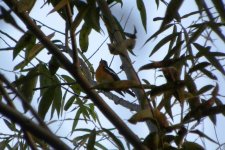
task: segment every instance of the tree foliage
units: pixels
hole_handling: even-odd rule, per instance
[[[219,122],[215,119],[221,114],[225,115],[225,107],[222,101],[223,96],[220,89],[222,86],[219,81],[220,76],[225,76],[224,63],[225,52],[216,50],[225,44],[224,27],[225,23],[224,4],[223,0],[214,0],[210,3],[204,0],[196,0],[192,2],[196,6],[196,10],[185,13],[181,11],[188,2],[181,0],[172,0],[167,2],[163,0],[157,0],[153,1],[157,8],[165,7],[165,13],[163,17],[154,12],[148,10],[147,2],[140,0],[136,0],[136,9],[143,28],[126,32],[120,19],[110,11],[119,5],[122,10],[130,1],[114,0],[43,0],[41,9],[46,6],[52,9],[46,14],[46,19],[52,14],[57,14],[64,24],[64,32],[54,29],[54,24],[50,27],[36,18],[32,18],[30,13],[36,6],[37,1],[19,0],[3,0],[0,4],[1,13],[0,18],[8,28],[15,28],[23,34],[16,40],[12,33],[5,33],[4,28],[0,29],[1,51],[12,50],[12,53],[8,52],[17,63],[11,72],[16,76],[10,79],[6,78],[8,71],[1,68],[0,79],[0,110],[2,121],[8,132],[1,132],[0,136],[1,140],[0,145],[1,149],[52,149],[74,149],[78,148],[93,149],[108,149],[108,144],[117,149],[159,149],[183,149],[205,149],[204,145],[187,137],[192,134],[216,144],[220,147],[222,146],[217,139],[212,138],[198,128],[205,118],[209,118],[215,127]],[[126,74],[127,80],[98,84],[95,80],[95,70],[93,66],[94,62],[88,58],[88,53],[94,53],[99,59],[103,56],[97,54],[90,45],[92,34],[108,36],[108,49],[112,57],[119,57],[122,63],[121,70]],[[155,45],[146,53],[152,61],[146,64],[142,64],[139,68],[134,68],[133,62],[137,61],[138,52],[134,51],[136,40],[140,40],[137,35],[140,30],[149,31],[148,21],[153,22],[160,22],[158,29],[142,42],[142,48],[148,47],[150,43]],[[116,105],[120,105],[125,109],[135,112],[126,122],[121,119],[121,115],[105,102],[111,99]],[[131,88],[136,96],[137,101],[133,102],[110,91],[117,90],[124,91]],[[68,121],[72,121],[71,127],[65,127],[70,134],[62,136],[50,127],[59,122],[61,130]],[[139,131],[132,130],[128,125],[133,124],[140,124],[140,122],[146,122],[146,137],[139,136]],[[141,80],[139,73],[148,72],[155,71],[155,75]],[[101,117],[102,113],[114,127],[110,128],[104,125]],[[149,20],[149,13],[155,14],[153,20]],[[24,30],[22,24],[17,22],[19,18],[26,27]],[[73,118],[66,117],[67,112],[72,114]],[[155,59],[156,55],[161,55],[161,60]],[[214,39],[220,41],[220,46]],[[200,80],[206,81],[203,85]],[[43,53],[48,56],[43,58]],[[46,28],[50,33],[46,31],[42,28]],[[58,38],[59,34],[64,38]],[[107,44],[102,41],[103,46]]]

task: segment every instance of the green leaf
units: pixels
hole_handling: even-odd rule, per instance
[[[219,15],[221,18],[222,22],[224,22],[225,24],[225,12],[224,14],[225,10],[224,5],[224,1],[220,0],[214,0],[212,1],[216,9],[219,14]]]
[[[200,70],[210,65],[210,63],[206,62],[202,62],[196,65],[192,66],[188,72],[189,73],[196,72],[194,71]]]
[[[215,86],[211,85],[207,85],[203,87],[195,94],[200,95],[207,92],[213,88]]]
[[[45,87],[48,87],[52,85],[53,84],[54,84],[52,81],[52,76],[46,66],[42,64],[39,65],[40,77],[40,88],[41,86],[40,92],[40,96],[42,96],[45,92],[46,90],[47,92],[47,88]]]
[[[3,120],[7,126],[11,131],[16,131],[16,127],[14,123],[11,122],[6,119],[3,119]]]
[[[54,6],[54,8],[46,15],[48,15],[63,8],[69,1],[67,0],[60,0],[60,2],[58,2],[58,4]]]
[[[146,11],[145,6],[142,0],[136,0],[137,6],[138,9],[141,17],[143,28],[144,26],[145,31],[147,31],[146,27],[147,25]]]
[[[31,47],[35,44],[36,38],[33,33],[29,30],[19,39],[19,41],[17,43],[13,52],[13,59],[15,59],[15,57],[19,54],[22,49]]]
[[[78,111],[76,113],[73,123],[71,131],[74,131],[78,123],[81,113],[81,109],[78,109]]]
[[[113,134],[110,130],[103,128],[103,131],[107,133],[108,135],[114,142],[118,147],[118,149],[122,150],[126,150],[125,149],[122,142]]]
[[[62,95],[61,86],[58,86],[55,88],[54,100],[53,101],[52,110],[56,110],[58,117],[59,117],[61,105],[62,103],[61,104],[62,100]],[[57,78],[58,77],[54,77],[58,80],[56,80],[56,84],[59,84],[60,85],[60,83]],[[53,112],[52,115],[53,117]]]
[[[55,87],[50,87],[52,88],[48,88],[43,95],[40,101],[38,108],[38,114],[44,119],[46,115],[46,114],[48,111],[53,101],[55,92]]]
[[[151,52],[149,56],[150,57],[156,52],[163,46],[168,42],[172,40],[174,38],[180,34],[181,33],[173,33],[169,35],[164,38],[159,42],[157,44]]]
[[[189,142],[187,141],[183,143],[181,150],[204,150],[204,148],[198,144],[193,142]]]
[[[93,150],[94,148],[96,137],[96,131],[97,130],[93,129],[90,134],[87,145],[87,150]]]
[[[164,27],[165,25],[169,23],[175,18],[178,20],[179,20],[179,12],[178,14],[179,9],[181,6],[184,0],[171,0],[167,7],[166,11],[165,16],[162,23],[160,28]]]
[[[199,36],[201,36],[202,32],[205,31],[205,30],[207,26],[204,24],[200,26],[199,27],[192,35],[189,39],[188,43],[186,44],[190,44],[194,42],[198,39]]]
[[[85,24],[82,26],[82,28],[79,35],[79,41],[80,47],[82,51],[82,52],[86,52],[88,48],[89,44],[89,35],[91,31],[91,28]]]
[[[188,132],[193,133],[200,135],[199,136],[207,139],[212,142],[216,144],[219,144],[217,142],[208,136],[204,133],[199,130],[193,130]]]
[[[148,38],[144,44],[144,45],[148,42],[154,38],[155,38],[160,34],[171,27],[172,25],[173,27],[173,24],[169,24],[167,25],[155,32],[152,36]]]
[[[174,37],[170,42],[168,50],[171,50],[176,40],[176,37]],[[173,32],[171,33],[177,33],[177,26],[175,24],[173,27]],[[178,37],[179,39],[179,36]]]
[[[153,119],[152,112],[148,109],[144,109],[146,110],[142,110],[133,115],[128,121],[133,124],[137,124],[135,123],[140,122],[148,120]]]
[[[217,78],[212,72],[207,70],[203,68],[200,68],[200,71],[206,75],[208,77],[214,80],[217,80]]]
[[[34,89],[36,86],[39,73],[38,74],[37,68],[32,68],[34,69],[31,69],[28,73],[23,79],[24,82],[22,83],[21,92],[26,99],[28,103],[30,103],[33,97],[34,93]]]
[[[91,3],[85,8],[89,10],[88,11],[85,16],[84,18],[85,22],[85,24],[89,26],[89,27],[95,29],[98,33],[100,30],[100,26],[99,19],[100,15],[99,12],[99,8],[98,10],[95,3]]]
[[[209,50],[209,49],[208,47],[204,47],[197,43],[194,43],[194,45],[199,52],[200,53],[196,55],[200,55],[201,57],[201,55],[205,56],[208,61],[217,69],[224,75],[225,75],[225,71],[223,66],[220,64],[219,60],[214,57]]]
[[[64,107],[65,112],[66,111],[70,108],[74,101],[76,97],[75,96],[71,96],[70,98],[66,103]]]

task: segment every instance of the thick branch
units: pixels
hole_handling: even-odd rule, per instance
[[[50,144],[50,145],[56,149],[67,150],[71,149],[70,148],[56,137],[56,136],[52,134],[48,131],[42,128],[36,124],[32,122],[29,118],[23,116],[23,114],[2,103],[0,103],[0,110],[1,114],[2,114],[7,117],[11,120],[17,123],[23,128],[31,133],[35,136],[45,141]]]
[[[119,117],[105,102],[91,87],[91,86],[88,81],[84,77],[79,67],[75,65],[71,64],[71,62],[60,52],[58,48],[47,39],[45,35],[36,25],[33,21],[28,15],[27,13],[21,13],[17,11],[16,1],[14,0],[4,0],[4,1],[9,7],[13,9],[14,7],[14,11],[19,18],[26,24],[27,28],[31,30],[37,37],[39,40],[49,51],[51,53],[56,57],[57,57],[62,66],[73,76],[90,98],[93,102],[99,109],[110,121],[119,131],[135,148],[140,149],[146,149],[146,148],[141,142],[139,139],[127,126]],[[11,117],[13,116],[8,116]]]

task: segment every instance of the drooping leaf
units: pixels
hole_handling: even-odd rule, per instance
[[[39,73],[38,72],[37,68],[33,68],[33,70],[32,68],[24,78],[25,79],[23,83],[22,84],[21,88],[21,92],[26,99],[28,103],[30,103],[33,97],[34,93],[34,89],[36,86]],[[24,105],[24,107],[26,111],[26,107]]]
[[[207,85],[203,87],[195,94],[200,95],[207,92],[208,91],[210,90],[215,86],[211,85]]]
[[[189,39],[188,43],[186,44],[190,44],[196,41],[201,35],[204,30],[205,32],[205,30],[207,26],[204,24],[198,28],[192,35]]]
[[[218,59],[216,59],[212,54],[211,56],[211,52],[210,52],[208,47],[204,47],[197,43],[194,43],[194,45],[199,52],[200,53],[196,55],[200,55],[201,57],[201,55],[205,56],[210,63],[222,73],[225,75],[225,71],[224,68],[220,63]]]
[[[178,14],[179,9],[181,6],[183,2],[183,0],[171,0],[167,7],[166,12],[164,16],[165,16],[162,23],[160,28],[164,27],[165,25],[169,23],[175,18],[178,20],[179,20],[179,12]]]
[[[13,59],[15,59],[15,57],[19,54],[22,49],[26,48],[30,48],[35,44],[36,38],[33,33],[29,30],[19,39],[19,40],[15,47],[14,51],[13,52]]]
[[[188,72],[189,73],[195,72],[195,71],[203,69],[211,64],[207,62],[202,62],[196,65],[192,66]]]
[[[75,100],[75,96],[71,96],[66,103],[64,107],[65,112],[66,111],[70,108],[74,101]]]
[[[133,124],[137,124],[135,123],[140,122],[148,120],[153,119],[152,112],[151,113],[150,109],[144,109],[146,110],[142,110],[133,115],[128,121]]]
[[[125,149],[122,142],[118,139],[120,138],[118,138],[108,129],[103,128],[103,131],[107,133],[108,135],[118,147],[118,149],[122,150],[126,150]]]
[[[217,80],[217,77],[210,71],[208,71],[208,70],[204,68],[200,68],[200,71],[206,75],[206,76],[210,78],[210,79]]]
[[[44,93],[40,101],[38,108],[38,114],[44,119],[46,115],[49,110],[52,103],[54,99],[55,89],[55,87],[49,87]]]
[[[193,133],[200,135],[199,136],[207,139],[212,142],[216,144],[219,144],[217,142],[208,136],[204,133],[199,130],[192,130],[188,132]]]
[[[54,7],[47,15],[48,15],[63,8],[65,5],[68,5],[66,4],[70,2],[67,0],[60,0],[60,2],[57,2],[59,3],[55,6]]]
[[[170,59],[159,61],[155,61],[155,62],[144,65],[139,68],[139,71],[143,70],[154,69],[159,68],[170,67],[176,65],[176,63],[183,64],[183,62],[185,62],[188,58],[189,60],[189,56],[182,55],[180,58]]]
[[[164,27],[155,32],[152,36],[148,38],[144,44],[144,45],[148,42],[154,38],[155,38],[160,34],[171,27],[172,25],[173,27],[173,24],[169,24]]]
[[[90,134],[87,145],[87,150],[93,150],[94,148],[96,137],[96,131],[97,130],[93,129]]]
[[[55,109],[56,111],[58,116],[58,118],[61,110],[62,100],[62,91],[60,86],[57,86],[55,89],[54,100],[53,98],[52,112],[51,117],[52,119]],[[55,79],[56,84],[60,85],[60,82],[57,78],[56,76]]]
[[[198,144],[194,142],[189,142],[187,141],[183,143],[181,150],[204,150],[204,148]]]
[[[15,123],[12,122],[7,120],[8,119],[3,119],[4,122],[8,128],[12,131],[16,131],[17,130],[16,127]]]
[[[195,110],[197,107],[198,106],[200,105],[200,100],[197,93],[197,88],[196,84],[193,79],[190,75],[186,74],[185,77],[185,84],[188,90],[188,92],[192,94],[194,96],[190,98],[189,97],[188,101],[187,101],[190,106],[191,111]]]
[[[163,46],[168,42],[172,40],[172,39],[180,34],[181,33],[173,33],[169,35],[164,38],[159,42],[157,44],[151,52],[149,56],[150,57],[156,52]]]
[[[100,12],[96,5],[94,1],[92,2],[91,3],[87,5],[86,9],[88,9],[88,12],[87,12],[85,17],[84,18],[86,25],[87,25],[91,28],[92,28],[98,32],[100,32],[100,24],[99,20],[100,16],[99,12]]]
[[[59,68],[60,67],[60,63],[59,63],[57,58],[53,55],[52,56],[48,63],[50,73],[52,74],[50,75],[55,75],[55,74]]]
[[[79,108],[78,111],[77,111],[75,116],[74,119],[71,131],[74,131],[79,121],[80,116],[81,114],[81,110]]]
[[[165,60],[169,59],[170,58],[175,54],[178,54],[176,53],[180,52],[182,44],[185,42],[183,41],[178,40],[176,43],[176,45],[170,50],[168,52],[164,59]],[[180,35],[181,37],[181,33],[178,37],[178,39],[181,39]]]
[[[82,51],[82,52],[86,52],[88,48],[89,44],[89,35],[91,32],[91,28],[85,24],[82,26],[82,28],[79,35],[79,41],[80,47]]]
[[[143,28],[144,26],[145,32],[147,29],[146,28],[147,24],[146,11],[145,6],[142,0],[136,0],[137,6],[138,9],[141,17]]]

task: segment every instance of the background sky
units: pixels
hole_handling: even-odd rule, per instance
[[[145,0],[147,15],[147,34],[143,29],[139,15],[136,7],[135,1],[125,0],[122,11],[120,5],[112,8],[112,12],[117,18],[121,18],[121,24],[124,25],[127,20],[125,31],[129,32],[133,32],[133,27],[135,26],[137,30],[137,43],[134,52],[137,56],[130,56],[133,61],[134,59],[134,66],[137,71],[143,64],[147,64],[151,61],[157,61],[162,59],[166,53],[167,45],[166,45],[157,53],[150,58],[148,57],[150,52],[154,47],[157,42],[167,35],[170,32],[165,32],[153,41],[151,41],[143,47],[144,42],[159,28],[161,21],[154,22],[153,17],[163,17],[165,12],[166,7],[162,5],[157,9],[154,1],[149,1]],[[107,45],[108,41],[101,47],[100,46],[107,37],[103,32],[100,35],[93,30],[91,36],[89,37],[90,43],[88,51],[86,54],[87,58],[93,54],[98,48],[99,50],[90,60],[96,70],[100,59],[104,59],[110,62],[113,56],[109,53]],[[47,15],[53,7],[45,5],[42,9],[43,1],[37,1],[33,10],[31,11],[30,16],[57,30],[64,32],[64,23],[60,17],[55,13]],[[204,119],[198,127],[202,131],[210,137],[216,140],[216,134],[221,144],[225,142],[225,137],[223,131],[225,124],[224,116],[218,114],[217,119],[217,127],[214,126],[209,119]],[[111,101],[105,98],[108,104],[117,112],[133,131],[143,138],[148,134],[146,125],[143,123],[139,123],[136,125],[131,125],[127,121],[133,113],[126,109],[118,105],[116,105]],[[10,72],[17,63],[21,61],[21,58],[17,58],[12,62],[12,51],[0,51],[0,72],[5,74],[11,81],[14,80],[15,72]],[[70,133],[72,121],[67,121],[61,127],[61,122],[55,122],[51,124],[51,128],[56,131],[60,127],[58,134],[63,136],[71,134]],[[155,82],[159,85],[166,81],[162,78],[154,79],[155,71],[144,71],[138,73],[141,79],[148,79],[150,83],[155,84]],[[0,20],[0,29],[17,39],[22,35],[22,33]],[[189,1],[185,1],[180,10],[180,14],[183,15],[197,9],[193,0]],[[121,63],[119,58],[117,55],[113,61],[111,67],[117,72],[119,72]],[[224,77],[218,72],[218,80],[221,86],[220,93],[223,94],[222,89],[225,89],[225,82]],[[100,113],[100,117],[103,123],[102,123],[105,128],[113,127],[109,121]],[[212,50],[219,51],[224,50],[224,45],[221,41],[217,40],[215,42],[216,47]],[[207,140],[204,141],[207,150],[216,149],[218,146]],[[42,51],[38,57],[44,59],[48,62],[50,58],[46,51]],[[193,135],[187,137],[191,141],[197,141],[202,144],[200,139]],[[210,81],[201,80],[198,85],[198,89],[204,85],[208,84]],[[69,118],[74,118],[74,112],[67,112],[64,117]],[[42,29],[47,36],[53,32],[45,27],[42,27]],[[56,33],[54,39],[59,39],[64,41],[64,36]],[[7,46],[4,41],[0,38],[0,48],[5,48]],[[125,73],[120,73],[119,75],[121,79],[126,79]],[[38,95],[34,98],[33,105],[36,106]],[[124,98],[130,101],[136,101],[131,97]],[[86,127],[86,124],[81,123],[78,127]],[[189,25],[192,20],[186,19],[187,25]],[[26,29],[19,19],[16,20]],[[8,41],[12,47],[15,43]],[[65,74],[65,71],[60,71],[59,74]],[[73,136],[75,137],[80,133],[74,133]],[[5,37],[0,33],[1,38],[5,39]],[[90,129],[94,127],[90,122]],[[130,12],[132,13],[127,21]],[[0,1],[0,6],[4,3]],[[179,112],[174,112],[174,114],[179,114]],[[215,34],[214,38],[218,38]],[[156,75],[160,75],[159,71]]]

